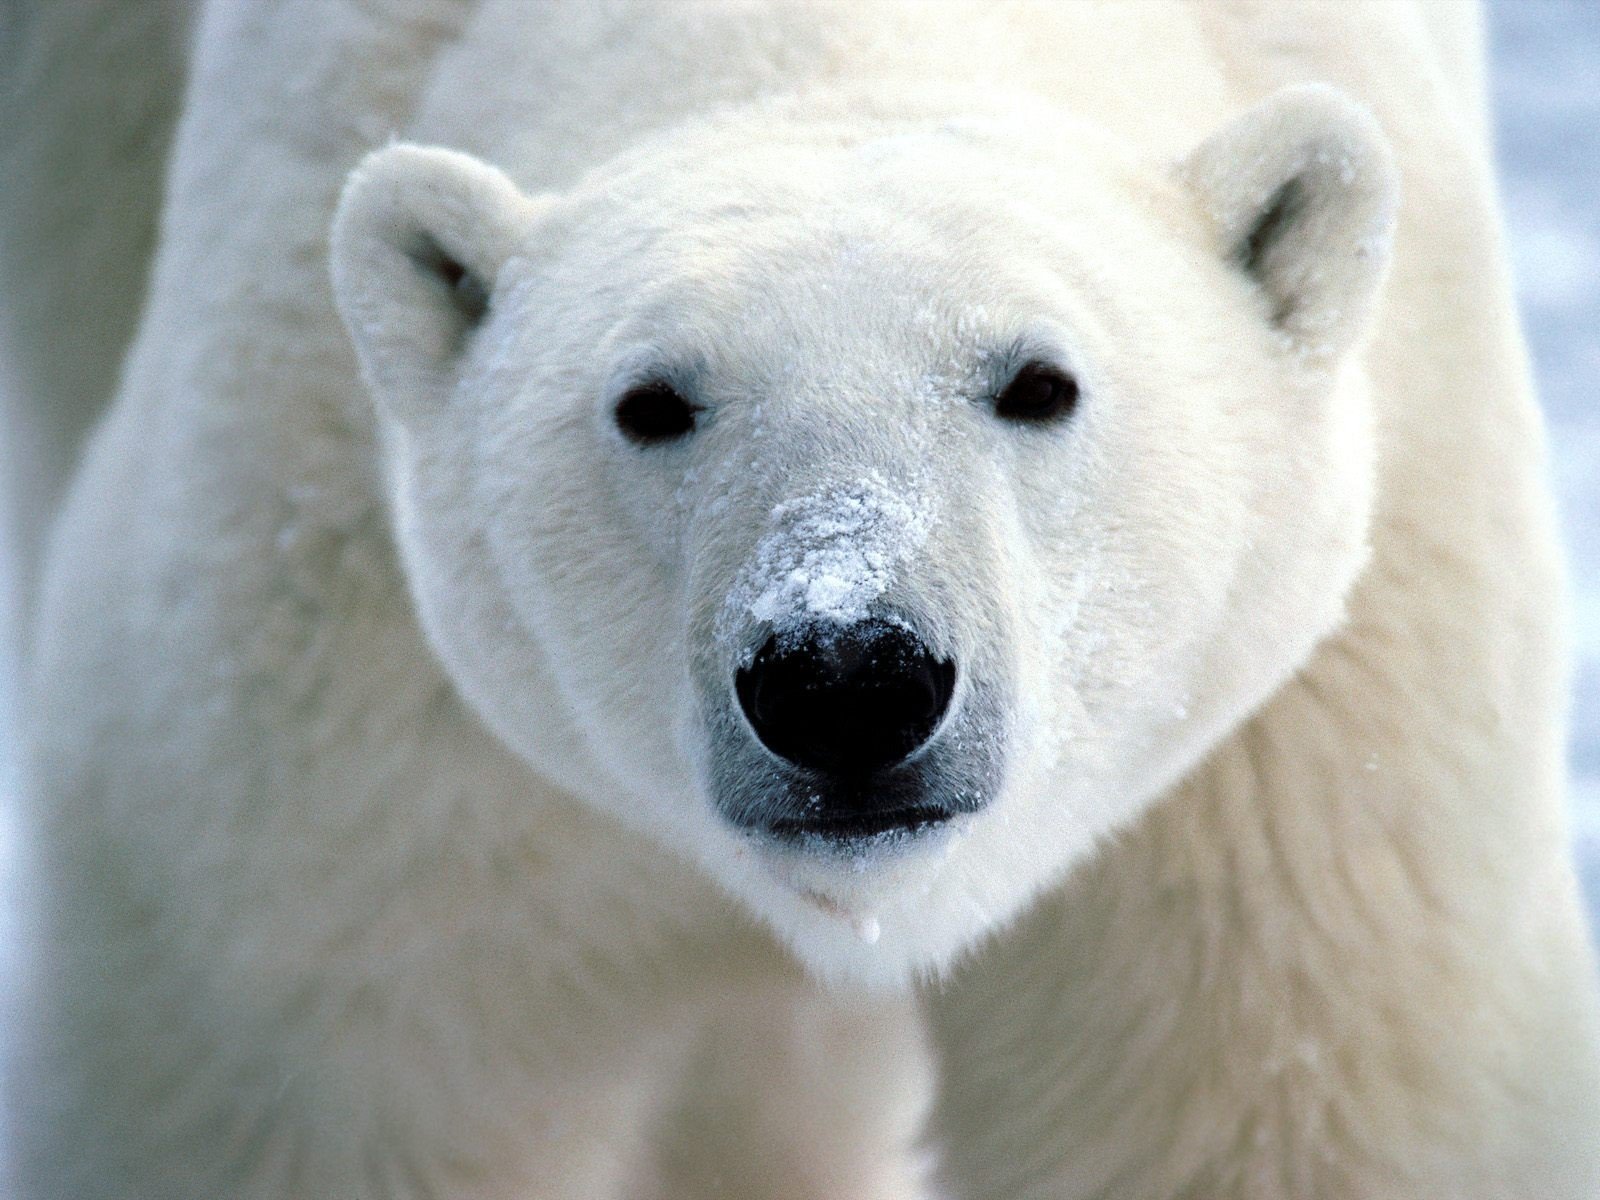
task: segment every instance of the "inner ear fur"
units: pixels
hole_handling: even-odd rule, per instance
[[[348,179],[333,224],[330,252],[335,301],[354,343],[365,379],[377,398],[400,409],[436,401],[453,387],[457,362],[469,336],[488,314],[501,268],[527,235],[543,206],[520,191],[503,173],[470,155],[441,148],[397,143],[368,155]]]
[[[1398,201],[1398,177],[1387,141],[1371,115],[1330,86],[1303,85],[1279,91],[1211,136],[1183,161],[1180,173],[1199,198],[1218,235],[1220,253],[1262,290],[1268,318],[1303,355],[1332,359],[1348,351],[1363,334],[1388,263]]]

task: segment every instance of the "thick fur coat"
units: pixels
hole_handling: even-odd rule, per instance
[[[220,0],[161,9],[129,38],[66,36],[85,10],[28,14],[6,127],[39,126],[1,151],[29,170],[3,213],[39,250],[0,256],[10,297],[32,270],[51,305],[82,294],[94,362],[72,369],[61,322],[8,324],[30,428],[60,459],[137,318],[115,399],[82,456],[39,576],[26,693],[32,940],[7,1067],[18,1197],[114,1200],[197,1197],[1110,1200],[1433,1197],[1580,1200],[1600,1191],[1600,997],[1562,826],[1560,579],[1540,436],[1499,245],[1474,10],[1415,4],[547,4],[507,0]],[[763,641],[888,613],[959,670],[955,697],[918,770],[919,801],[956,796],[940,828],[837,846],[766,836],[808,811],[792,775],[741,719],[734,683]],[[126,62],[129,95],[163,98],[96,140],[66,117]],[[1072,410],[1018,423],[996,397],[1040,364],[1075,387]],[[682,399],[683,429],[645,445],[618,416],[637,393]],[[45,215],[92,187],[123,197],[110,240]],[[43,511],[49,479],[25,481],[19,512]]]

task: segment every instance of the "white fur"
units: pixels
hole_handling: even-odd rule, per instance
[[[1535,415],[1509,310],[1465,26],[1396,5],[570,5],[213,1],[198,26],[150,296],[117,403],[91,447],[52,540],[27,699],[45,956],[17,1066],[24,1196],[925,1197],[924,1113],[946,1193],[960,1197],[1590,1196],[1600,1184],[1600,1007],[1560,823],[1558,582]],[[912,610],[962,670],[971,737],[1005,749],[997,793],[943,836],[839,858],[777,849],[733,830],[711,804],[717,706],[760,628],[851,618],[882,602]],[[1050,430],[1007,426],[986,405],[1006,362],[1045,355],[1069,365],[1083,386],[1073,420]],[[668,373],[704,405],[692,439],[642,450],[617,433],[610,408],[630,383]]]

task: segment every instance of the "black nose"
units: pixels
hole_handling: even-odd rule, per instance
[[[770,637],[748,666],[736,672],[736,691],[746,717],[762,742],[777,755],[804,768],[835,775],[863,775],[900,762],[928,740],[949,705],[955,682],[955,664],[937,658],[907,630],[878,619],[838,629],[825,626],[796,636]]]

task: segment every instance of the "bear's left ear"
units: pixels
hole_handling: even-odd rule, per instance
[[[330,253],[335,302],[356,348],[364,378],[377,399],[402,416],[447,397],[455,383],[456,363],[471,334],[488,314],[501,268],[522,242],[543,209],[496,169],[467,154],[439,148],[398,143],[370,154],[352,173],[342,195],[332,229]]]
[[[1256,283],[1267,299],[1271,319],[1301,354],[1330,360],[1344,354],[1361,336],[1387,266],[1398,201],[1398,177],[1387,142],[1372,115],[1329,86],[1312,84],[1279,91],[1210,137],[1183,161],[1180,173],[1198,194],[1218,234],[1221,254]]]

